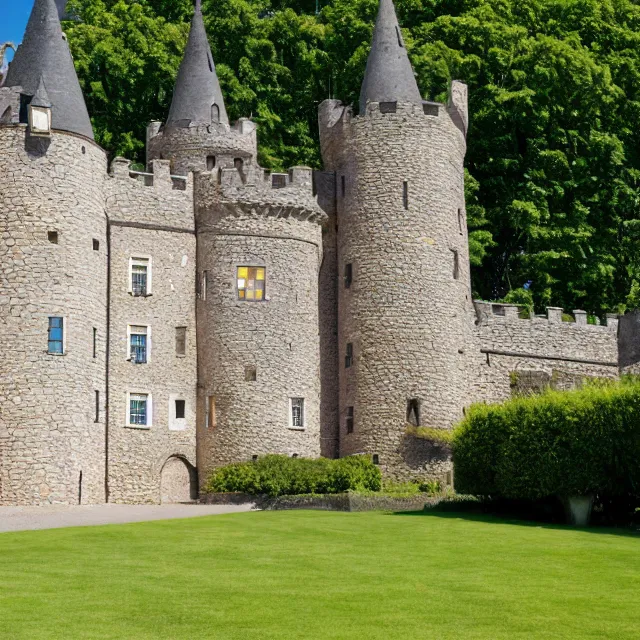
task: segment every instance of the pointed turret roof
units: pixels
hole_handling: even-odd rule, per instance
[[[392,0],[380,0],[378,14],[374,31],[371,49],[368,59],[360,96],[360,113],[365,113],[367,102],[406,102],[421,105],[422,100],[403,40]]]
[[[5,86],[21,86],[25,94],[33,96],[37,93],[40,84],[46,85],[46,93],[52,109],[52,128],[77,133],[93,139],[93,131],[68,45],[62,31],[58,15],[58,9],[54,0],[35,0],[22,43],[18,48],[8,70]]]
[[[191,124],[209,124],[218,122],[229,124],[221,90],[203,20],[200,0],[196,0],[196,4],[188,41],[178,74],[174,90],[173,98],[166,125],[187,127]]]

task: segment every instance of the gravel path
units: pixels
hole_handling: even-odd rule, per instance
[[[188,504],[156,505],[127,505],[103,504],[77,506],[57,505],[34,507],[0,507],[0,532],[112,524],[117,524],[157,520],[187,518],[250,511],[252,505],[210,505]]]

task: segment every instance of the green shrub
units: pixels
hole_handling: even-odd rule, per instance
[[[430,479],[424,481],[419,484],[419,490],[432,496],[438,495],[442,493],[442,484],[440,480],[434,479]]]
[[[210,477],[205,488],[205,492],[240,492],[255,495],[267,495],[271,496],[313,494],[331,494],[357,490],[380,491],[382,482],[380,470],[367,456],[352,456],[336,460],[322,459],[293,458],[283,455],[266,455],[253,462],[235,463],[215,470]]]
[[[633,380],[619,382],[588,384],[579,390],[567,392],[549,391],[541,395],[517,398],[500,405],[476,405],[467,412],[467,416],[455,431],[453,449],[457,491],[474,495],[533,500],[553,496],[596,494],[600,496],[640,496],[640,384]]]
[[[408,434],[420,439],[428,440],[438,444],[447,445],[451,443],[453,439],[453,431],[449,429],[445,429],[429,427],[418,427],[411,425],[407,425],[405,431]]]

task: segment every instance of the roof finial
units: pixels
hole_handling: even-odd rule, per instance
[[[380,0],[378,14],[374,31],[371,49],[368,59],[360,96],[360,113],[365,114],[367,102],[406,102],[420,105],[422,100],[406,49],[392,0]]]
[[[52,128],[80,134],[93,139],[93,131],[67,42],[63,35],[59,19],[57,6],[55,0],[35,0],[22,43],[18,48],[8,70],[5,86],[21,86],[25,95],[36,96],[42,86],[52,109]]]
[[[218,123],[229,124],[221,90],[205,28],[201,11],[201,0],[196,0],[195,9],[188,40],[175,84],[173,97],[166,125],[177,127],[188,127],[192,125],[206,125]]]

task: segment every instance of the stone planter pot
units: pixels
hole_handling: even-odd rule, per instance
[[[594,499],[592,495],[588,495],[586,496],[572,496],[564,500],[566,516],[569,523],[575,526],[584,527],[588,526],[590,519]]]

